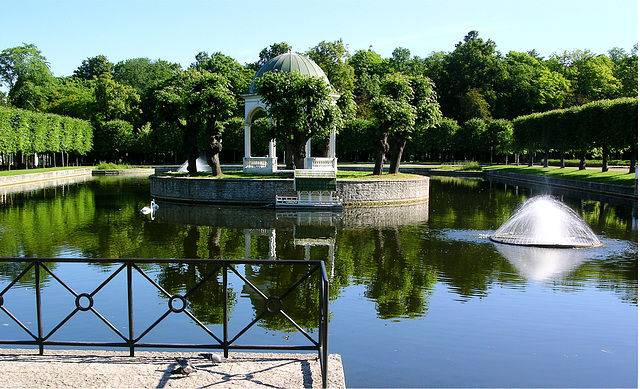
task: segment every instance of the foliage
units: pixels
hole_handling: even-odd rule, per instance
[[[121,120],[113,120],[108,122],[100,123],[95,134],[95,151],[103,157],[108,156],[114,158],[116,163],[121,153],[132,150],[133,142],[134,141],[133,126],[128,122]]]
[[[202,150],[206,155],[208,164],[212,167],[215,174],[221,174],[218,155],[222,148],[221,136],[224,130],[223,123],[232,117],[236,102],[233,94],[228,88],[228,82],[223,76],[203,70],[192,69],[179,73],[164,83],[155,93],[154,97],[158,121],[170,124],[179,130],[184,136],[185,153],[188,161],[188,171],[192,174],[196,172],[196,160]]]
[[[575,115],[584,104],[638,95],[638,67],[637,44],[630,51],[615,46],[605,56],[586,50],[565,51],[545,59],[535,51],[499,53],[496,42],[482,37],[478,31],[470,31],[449,51],[433,52],[422,58],[401,47],[395,48],[389,58],[384,58],[370,47],[350,53],[346,41],[320,41],[306,52],[325,72],[332,85],[341,95],[337,103],[345,122],[357,117],[374,124],[373,100],[382,97],[384,77],[427,77],[432,80],[440,109],[450,120],[443,125],[423,127],[416,121],[404,154],[412,159],[443,160],[465,158],[471,145],[462,138],[453,139],[452,134],[469,119],[480,118],[487,124],[488,147],[476,152],[478,158],[489,160],[490,149],[503,154],[528,150],[531,157],[537,151],[549,150],[561,158],[566,153],[578,153],[583,160],[595,150],[607,160],[609,155],[624,151],[626,159],[637,147],[632,138],[630,146],[625,132],[614,132],[622,115],[609,115],[608,104],[590,108],[592,113]],[[50,113],[91,121],[94,127],[113,120],[124,120],[133,126],[135,152],[128,153],[128,159],[157,158],[158,162],[173,162],[186,145],[184,116],[177,118],[168,101],[158,103],[158,96],[171,94],[166,88],[184,73],[179,64],[145,58],[126,59],[114,65],[102,54],[83,61],[71,77],[53,77],[45,57],[34,44],[24,44],[0,52],[0,84],[9,91],[0,91],[0,103],[37,112]],[[223,53],[198,53],[189,69],[216,74],[223,78],[235,101],[232,116],[243,117],[243,94],[247,92],[255,71],[270,59],[292,49],[286,42],[272,44],[261,51],[257,62],[243,65]],[[544,113],[555,111],[539,119],[545,123],[543,132],[520,130],[512,146],[502,147],[510,142],[508,131],[497,131],[504,137],[498,142],[491,127],[494,121]],[[337,150],[338,158],[370,159],[380,137],[354,138],[346,134],[340,138]],[[225,134],[227,151],[242,152],[242,130],[234,121],[233,132]],[[587,117],[605,115],[613,124],[597,125]],[[199,130],[192,142],[203,150],[207,141]],[[61,146],[62,138],[58,135],[47,136],[47,142]],[[593,137],[598,126],[611,129]],[[223,118],[214,127],[224,129],[227,118]],[[396,144],[404,142],[401,136]]]
[[[84,80],[91,80],[99,77],[106,73],[112,73],[114,68],[114,64],[108,61],[107,57],[103,55],[98,55],[100,56],[91,57],[83,61],[80,67],[74,71],[73,77],[75,77]]]
[[[557,148],[565,151],[571,148],[575,151],[585,152],[595,147],[617,150],[622,150],[626,149],[637,150],[638,138],[638,117],[637,98],[622,98],[614,100],[601,100],[575,108],[537,113],[517,118],[513,121],[514,129],[514,137],[516,149],[535,151]],[[606,152],[603,168],[606,171]]]
[[[83,155],[91,150],[93,142],[93,127],[88,121],[51,114],[44,114],[21,109],[0,106],[0,153],[11,153],[22,152],[27,154],[66,151]]]
[[[307,54],[325,73],[331,84],[338,92],[342,94],[353,90],[355,77],[353,67],[348,63],[350,55],[348,51],[341,39],[333,42],[327,42],[323,41],[314,47],[310,48]]]
[[[37,82],[45,78],[51,77],[51,73],[46,59],[37,48],[34,44],[23,44],[22,46],[5,49],[0,54],[0,86],[4,85],[8,86],[10,90],[13,89],[18,79],[22,78]]]
[[[436,98],[435,88],[431,80],[421,76],[410,77],[399,74],[386,75],[381,82],[381,94],[372,101],[372,111],[378,130],[376,165],[374,169],[374,174],[381,174],[383,161],[386,153],[390,152],[390,165],[389,172],[398,173],[399,166],[406,143],[417,127],[423,129],[434,127],[441,118],[440,108]]]
[[[128,164],[124,164],[120,163],[121,164],[111,163],[102,161],[97,165],[96,165],[95,169],[100,170],[121,170],[130,169],[134,168],[132,166]]]
[[[288,168],[304,166],[304,159],[306,155],[304,147],[310,138],[315,137],[327,138],[333,130],[339,130],[342,126],[341,110],[334,104],[331,95],[333,91],[322,78],[294,73],[273,71],[265,74],[257,80],[256,84],[266,105],[268,114],[272,122],[273,138],[285,145],[288,158],[286,162]]]

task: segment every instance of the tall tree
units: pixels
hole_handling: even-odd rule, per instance
[[[350,56],[348,51],[341,39],[333,42],[327,42],[323,41],[314,47],[310,48],[307,54],[315,63],[322,68],[331,84],[338,92],[342,94],[353,90],[354,84],[354,70],[348,63]]]
[[[188,165],[187,169],[190,174],[197,173],[196,162],[202,149],[205,153],[207,161],[214,175],[221,175],[219,159],[219,154],[222,149],[222,134],[224,130],[223,123],[231,117],[236,104],[233,93],[228,89],[228,80],[222,76],[205,71],[199,71],[195,69],[189,69],[166,81],[164,86],[156,92],[156,113],[161,116],[163,121],[173,123],[184,135],[185,152],[187,157]]]
[[[135,123],[138,117],[141,112],[139,107],[140,97],[136,92],[134,88],[120,84],[115,81],[110,73],[104,73],[95,80],[95,114],[97,121],[104,122],[115,120],[124,120],[130,123]]]
[[[496,49],[496,43],[489,39],[484,42],[477,31],[470,31],[464,38],[464,40],[455,45],[455,50],[445,57],[442,66],[442,72],[439,77],[438,90],[440,101],[444,115],[455,119],[468,119],[463,117],[461,103],[465,101],[465,97],[470,91],[475,89],[488,104],[491,116],[496,100],[496,86],[502,83],[506,79],[506,74],[500,60],[500,54]]]
[[[200,70],[205,70],[222,76],[229,80],[229,89],[234,93],[236,100],[236,107],[235,116],[244,117],[244,98],[241,96],[248,91],[255,71],[238,63],[236,60],[219,52],[210,55],[205,52],[200,52],[196,57],[196,62],[192,63],[190,67]]]
[[[498,98],[494,112],[497,117],[512,119],[518,116],[554,109],[561,108],[569,92],[570,83],[559,73],[550,69],[539,59],[534,57],[529,54],[511,51],[504,57],[504,66],[507,76],[505,80],[497,86]]]
[[[339,108],[333,104],[331,95],[332,89],[322,78],[287,72],[268,72],[256,81],[256,85],[266,105],[268,114],[272,121],[273,138],[284,143],[287,157],[286,164],[288,169],[304,167],[304,160],[306,156],[305,145],[310,138],[315,136],[325,138],[334,130],[340,129],[342,120]]]
[[[48,62],[34,44],[24,44],[20,46],[3,50],[0,54],[0,86],[6,85],[11,90],[19,78],[26,78],[36,83],[52,76]]]
[[[158,59],[153,61],[148,58],[134,58],[121,61],[114,65],[113,70],[113,77],[115,81],[123,85],[133,87],[142,98],[144,96],[160,82],[172,77],[180,71],[182,65]]]
[[[613,98],[617,97],[622,86],[620,82],[614,75],[614,63],[612,59],[604,55],[597,55],[588,50],[576,50],[571,52],[566,51],[561,54],[553,54],[547,62],[551,69],[560,73],[571,83],[571,92],[569,97],[565,101],[564,107],[578,105],[582,105],[594,101]]]
[[[114,68],[114,64],[109,61],[106,56],[102,55],[98,55],[84,60],[79,68],[74,71],[73,77],[75,77],[84,80],[91,80],[95,77],[96,78],[106,73],[112,73]]]
[[[385,73],[382,56],[370,49],[368,50],[358,50],[349,60],[349,64],[353,67],[354,71],[355,81],[353,94],[358,107],[357,116],[368,119],[372,117],[371,109],[371,101],[380,94],[380,82],[381,78]]]
[[[436,99],[436,95],[433,83],[430,79],[423,77],[409,77],[399,74],[385,76],[381,83],[381,94],[372,101],[372,111],[378,126],[379,136],[377,143],[376,162],[373,174],[381,176],[385,155],[389,151],[390,163],[389,174],[398,174],[399,166],[406,143],[417,126],[428,128],[436,125],[441,116],[439,105]]]

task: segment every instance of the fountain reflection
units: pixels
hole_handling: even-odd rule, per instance
[[[520,275],[529,280],[536,281],[540,281],[559,280],[564,278],[575,270],[588,259],[584,249],[566,249],[539,247],[521,247],[512,245],[498,244],[494,244],[497,250],[510,264],[514,266]]]

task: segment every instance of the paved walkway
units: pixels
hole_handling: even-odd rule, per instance
[[[322,379],[317,354],[236,353],[230,353],[229,358],[216,365],[198,356],[198,352],[147,352],[137,351],[135,357],[129,357],[128,351],[70,350],[45,350],[44,356],[38,355],[37,350],[0,349],[0,388],[42,388],[46,387],[63,388],[217,388],[322,388]],[[333,353],[329,359],[328,387],[333,388],[345,388],[345,382],[341,356]],[[174,361],[175,356],[188,357],[197,370],[187,376],[170,373],[179,365]]]

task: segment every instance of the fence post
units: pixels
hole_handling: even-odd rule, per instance
[[[38,338],[39,354],[43,355],[44,353],[43,332],[42,313],[41,288],[40,269],[40,261],[35,261],[35,265],[34,269],[35,273],[36,293],[36,310],[38,333]]]
[[[130,352],[130,356],[133,357],[135,352],[134,340],[133,317],[133,296],[132,273],[132,264],[129,260],[127,263],[127,287],[128,309],[128,316],[129,338],[128,340]]]

